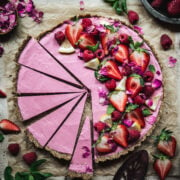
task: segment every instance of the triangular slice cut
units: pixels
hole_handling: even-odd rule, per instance
[[[66,117],[70,112],[74,105],[78,102],[80,98],[76,98],[54,111],[32,124],[28,127],[28,131],[33,138],[30,138],[34,141],[35,140],[39,147],[43,147],[48,141],[55,131],[63,122]]]
[[[62,79],[75,84],[82,87],[82,85],[77,82],[63,67],[56,62],[56,60],[51,57],[41,46],[36,40],[32,38],[29,41],[26,45],[19,58],[18,63],[20,64],[36,70],[49,75],[53,76],[57,78]]]
[[[87,175],[88,180],[93,174],[93,169],[92,150],[92,145],[91,130],[91,126],[89,117],[88,116],[85,120],[82,130],[78,139],[77,145],[76,146],[74,152],[69,168],[69,175],[75,177],[80,177],[78,176],[86,177]]]
[[[34,96],[28,96],[18,97],[18,105],[23,121],[25,121],[37,116],[43,113],[60,105],[65,103],[73,98],[77,97],[79,95],[77,94],[60,94],[56,95],[52,95]]]
[[[68,118],[52,138],[49,142],[45,148],[52,153],[55,157],[70,160],[72,155],[76,140],[83,112],[85,103],[87,97],[87,93],[82,99]]]
[[[19,94],[23,94],[30,93],[28,94],[37,93],[54,93],[73,92],[82,92],[85,90],[76,88],[70,85],[52,78],[30,69],[25,67],[21,67],[21,68],[19,71],[17,83],[17,93]]]

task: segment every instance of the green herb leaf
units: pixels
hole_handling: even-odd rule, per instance
[[[31,175],[29,175],[28,180],[35,180],[33,176]]]
[[[100,74],[99,73],[98,71],[100,70],[97,70],[93,73],[95,73],[95,76],[97,80],[101,82],[105,82],[106,81],[110,79]]]
[[[104,0],[105,2],[112,3],[116,1],[117,0]]]
[[[0,142],[3,142],[4,138],[3,134],[0,134]]]
[[[11,174],[12,172],[12,168],[9,166],[7,166],[4,171],[4,180],[14,180],[14,178]]]
[[[146,117],[152,114],[150,110],[148,109],[144,109],[142,112],[145,117]]]
[[[42,164],[46,162],[46,159],[42,159],[38,160],[32,163],[30,167],[30,171],[37,171],[37,168]]]
[[[140,106],[136,104],[129,103],[126,108],[125,112],[130,112],[134,110]]]
[[[92,50],[90,51],[94,52],[99,48],[99,44],[101,43],[97,42],[98,43],[94,46],[87,46],[87,49]]]
[[[149,71],[153,72],[154,74],[156,70],[154,66],[155,65],[149,65],[148,70],[149,68]]]
[[[126,0],[122,0],[121,3],[121,5],[123,12],[127,13],[127,5]]]
[[[15,175],[15,180],[26,180],[27,179],[28,180],[29,176],[29,173],[23,174],[19,172],[18,171]]]
[[[111,31],[113,33],[118,31],[114,28],[114,26],[113,25],[104,25],[104,27],[105,27]]]
[[[109,104],[107,108],[107,112],[106,112],[108,115],[112,113],[115,109],[112,104]]]

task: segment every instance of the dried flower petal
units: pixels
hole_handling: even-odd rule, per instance
[[[99,99],[99,103],[103,105],[105,105],[109,104],[108,97],[107,98],[108,92],[106,90],[101,87],[98,88]]]
[[[145,34],[144,33],[142,28],[136,25],[135,26],[134,24],[133,29],[141,35]]]
[[[162,85],[162,81],[161,81],[157,79],[155,79],[152,83],[152,87],[156,89],[160,88]]]
[[[156,71],[156,74],[159,75],[162,73],[160,71]]]
[[[4,51],[3,47],[0,46],[0,57],[3,55]]]
[[[123,122],[126,126],[131,127],[133,123],[134,122],[129,119],[125,119],[124,121],[123,119]]]
[[[93,171],[88,165],[86,168],[86,172],[89,173],[93,172]]]
[[[99,72],[100,75],[107,76],[108,75],[108,71],[106,67],[104,67],[100,69]]]
[[[168,62],[168,67],[172,68],[176,65],[177,61],[177,59],[171,56],[170,55]]]
[[[80,3],[80,10],[84,10],[85,6],[84,1],[82,0],[78,3]]]
[[[155,123],[156,119],[156,117],[152,116],[151,116],[147,118],[147,122],[152,125]]]

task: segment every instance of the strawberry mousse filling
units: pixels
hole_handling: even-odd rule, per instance
[[[93,120],[94,128],[94,138],[95,158],[96,162],[118,157],[134,147],[150,133],[157,121],[163,95],[162,78],[162,72],[157,60],[150,47],[139,34],[119,21],[101,17],[86,18],[88,23],[84,23],[84,19],[79,19],[77,22],[71,21],[66,22],[41,38],[40,44],[62,64],[68,69],[91,91]],[[63,47],[63,41],[60,45],[54,35],[59,32],[65,35],[65,41],[69,40],[70,46],[75,49],[70,53],[67,51],[59,52],[58,49]],[[101,88],[101,93],[98,92]]]

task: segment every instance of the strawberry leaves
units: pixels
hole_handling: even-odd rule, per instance
[[[14,178],[11,174],[12,172],[12,168],[8,166],[8,168],[7,166],[4,172],[4,179],[7,180],[27,180],[25,179],[30,180],[43,180],[47,179],[47,178],[52,176],[52,174],[50,173],[43,172],[39,172],[38,167],[47,161],[45,160],[47,159],[42,159],[38,160],[32,163],[29,169],[29,171],[23,172],[17,172]]]
[[[0,133],[0,142],[3,142],[4,138],[3,134]]]
[[[136,104],[129,103],[126,108],[125,112],[130,112],[134,110],[140,106]]]

